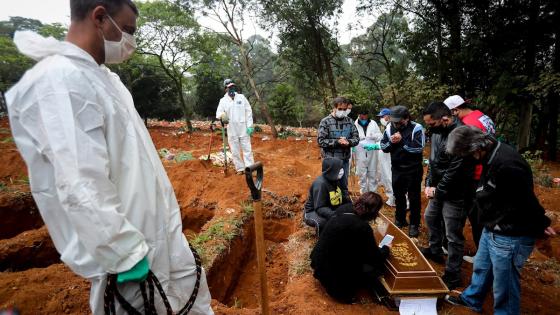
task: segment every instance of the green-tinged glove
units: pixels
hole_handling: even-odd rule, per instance
[[[118,274],[117,277],[117,283],[121,284],[122,283],[133,281],[134,282],[142,282],[147,278],[149,270],[149,265],[148,261],[146,257],[145,257],[140,261],[133,267],[129,270]]]
[[[378,144],[366,144],[363,146],[367,151],[378,150],[380,149],[380,145]]]
[[[254,132],[254,128],[252,127],[248,127],[247,130],[246,129],[248,135],[251,136]]]

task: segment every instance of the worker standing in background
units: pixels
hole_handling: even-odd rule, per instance
[[[379,142],[381,140],[382,134],[376,122],[370,119],[366,110],[359,111],[358,119],[355,122],[355,126],[358,131],[360,142],[355,148],[356,164],[356,173],[359,179],[360,190],[360,194],[370,191],[374,193],[377,189],[377,171],[378,155],[377,151],[380,149]]]
[[[392,181],[391,162],[391,158],[390,153],[383,152],[381,149],[377,151],[378,156],[377,163],[377,177],[378,181],[384,188],[385,194],[387,198],[386,204],[392,207],[396,207],[395,199],[393,194]],[[380,129],[382,133],[384,133],[387,125],[388,125],[391,111],[387,108],[382,108],[378,114],[381,126]]]
[[[244,95],[237,92],[237,88],[234,82],[229,78],[224,81],[224,88],[226,93],[220,101],[216,113],[216,117],[221,120],[223,124],[228,124],[227,129],[228,143],[231,151],[236,172],[240,175],[244,174],[244,169],[254,163],[251,145],[251,136],[254,132],[253,124],[252,109],[248,101]],[[241,151],[243,154],[243,160],[241,156]]]

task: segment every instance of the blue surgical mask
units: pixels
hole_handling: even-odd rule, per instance
[[[359,124],[363,126],[366,126],[368,123],[368,119],[359,119]]]

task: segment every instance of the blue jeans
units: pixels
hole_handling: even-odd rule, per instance
[[[525,236],[516,237],[500,235],[489,231],[485,228],[482,234],[478,250],[474,259],[473,273],[471,283],[463,292],[460,297],[464,302],[476,311],[481,312],[484,300],[488,291],[492,286],[494,297],[494,315],[509,314],[520,314],[520,282],[519,278],[521,269],[533,250],[536,238]]]

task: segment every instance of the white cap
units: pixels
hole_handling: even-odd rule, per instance
[[[460,96],[458,95],[454,95],[445,99],[444,103],[449,109],[453,109],[465,103],[464,99]]]

